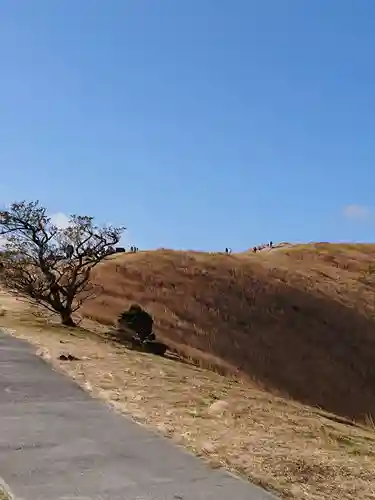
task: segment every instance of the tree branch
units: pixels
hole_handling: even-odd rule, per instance
[[[7,242],[2,257],[1,279],[7,288],[32,301],[37,302],[52,311],[59,313],[65,320],[87,300],[96,294],[96,289],[89,282],[92,269],[105,259],[109,249],[119,242],[121,235],[125,228],[104,227],[100,228],[94,225],[92,217],[72,215],[68,228],[57,228],[46,214],[46,209],[37,202],[12,203],[10,210],[0,212],[0,235],[6,236]]]

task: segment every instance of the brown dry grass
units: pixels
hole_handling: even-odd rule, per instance
[[[70,329],[60,327],[53,319],[48,321],[37,311],[22,308],[19,302],[14,306],[11,299],[3,294],[0,298],[0,303],[5,309],[0,319],[0,326],[7,328],[9,332],[34,344],[41,355],[59,369],[71,376],[85,389],[135,420],[187,447],[210,462],[214,466],[223,466],[242,475],[287,499],[328,500],[375,499],[375,437],[374,428],[356,425],[289,400],[275,396],[246,383],[192,365],[129,350],[107,339],[101,326],[90,323],[91,332],[82,328]],[[57,360],[60,353],[70,353],[78,357],[80,361],[64,362]]]
[[[245,375],[259,386],[310,405],[321,407],[338,414],[359,420],[375,414],[375,381],[374,288],[371,283],[364,285],[360,280],[375,258],[375,245],[340,245],[316,244],[282,248],[268,251],[230,255],[161,251],[115,256],[98,268],[96,280],[104,285],[104,293],[96,300],[86,304],[82,311],[85,316],[105,324],[112,324],[120,312],[132,302],[140,303],[155,317],[157,334],[185,357],[195,360],[197,364],[228,373]]]
[[[318,245],[279,249],[275,251],[229,256],[160,251],[112,258],[98,270],[97,279],[104,284],[105,292],[101,298],[86,306],[83,326],[91,329],[64,329],[5,294],[0,295],[0,324],[37,345],[41,354],[87,389],[139,422],[168,436],[203,456],[215,465],[223,465],[290,499],[326,500],[375,499],[375,427],[369,413],[373,412],[373,303],[372,284],[361,285],[360,278],[375,256],[374,246],[344,246]],[[226,377],[200,367],[127,350],[104,335],[106,328],[92,319],[109,325],[118,313],[132,301],[140,302],[156,316],[158,333],[180,351],[200,364],[234,372],[240,367],[240,375],[247,374],[249,380]],[[367,415],[367,425],[357,425],[336,416],[262,390],[259,386],[266,386],[300,400],[328,408],[352,417]],[[70,352],[82,360],[75,362],[61,362],[56,359],[61,352]],[[216,411],[212,404],[219,401]]]

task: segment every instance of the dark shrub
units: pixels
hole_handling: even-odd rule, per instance
[[[119,331],[121,331],[121,337],[124,337],[123,332],[130,331],[136,333],[129,339],[133,349],[136,349],[162,356],[163,356],[168,348],[168,346],[161,342],[157,342],[155,335],[152,331],[153,325],[153,320],[151,315],[140,306],[137,304],[133,304],[119,316],[118,323]]]

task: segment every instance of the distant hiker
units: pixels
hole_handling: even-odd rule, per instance
[[[269,246],[271,249],[273,247],[273,243],[274,242],[270,241]]]
[[[257,248],[255,245],[253,248],[253,252],[256,253],[257,252]]]
[[[229,252],[228,248],[225,248],[225,253],[228,254]]]
[[[134,253],[134,248],[132,245],[130,248],[130,252],[133,253]]]

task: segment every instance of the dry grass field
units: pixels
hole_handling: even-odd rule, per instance
[[[92,393],[137,421],[187,447],[216,466],[223,466],[244,476],[287,499],[328,500],[375,499],[375,395],[373,300],[374,296],[370,267],[375,256],[375,246],[315,244],[231,255],[160,251],[114,256],[97,268],[95,279],[104,286],[103,294],[83,308],[83,319],[80,328],[66,329],[57,324],[55,318],[47,318],[37,309],[28,307],[3,291],[0,295],[0,324],[13,334],[34,343],[41,355]],[[106,332],[119,312],[135,301],[155,316],[157,335],[168,343],[183,359],[162,358],[129,350],[114,341]],[[57,359],[60,353],[71,353],[80,360],[67,362]]]
[[[82,311],[85,317],[110,325],[121,311],[134,302],[140,303],[154,316],[158,335],[186,358],[193,360],[199,365],[215,369],[222,373],[242,374],[260,387],[356,420],[363,420],[369,415],[375,416],[375,277],[369,276],[369,267],[375,260],[375,245],[345,245],[317,244],[268,250],[257,253],[226,255],[167,251],[145,252],[114,257],[98,268],[95,278],[104,286],[103,294],[97,299],[85,305]]]

